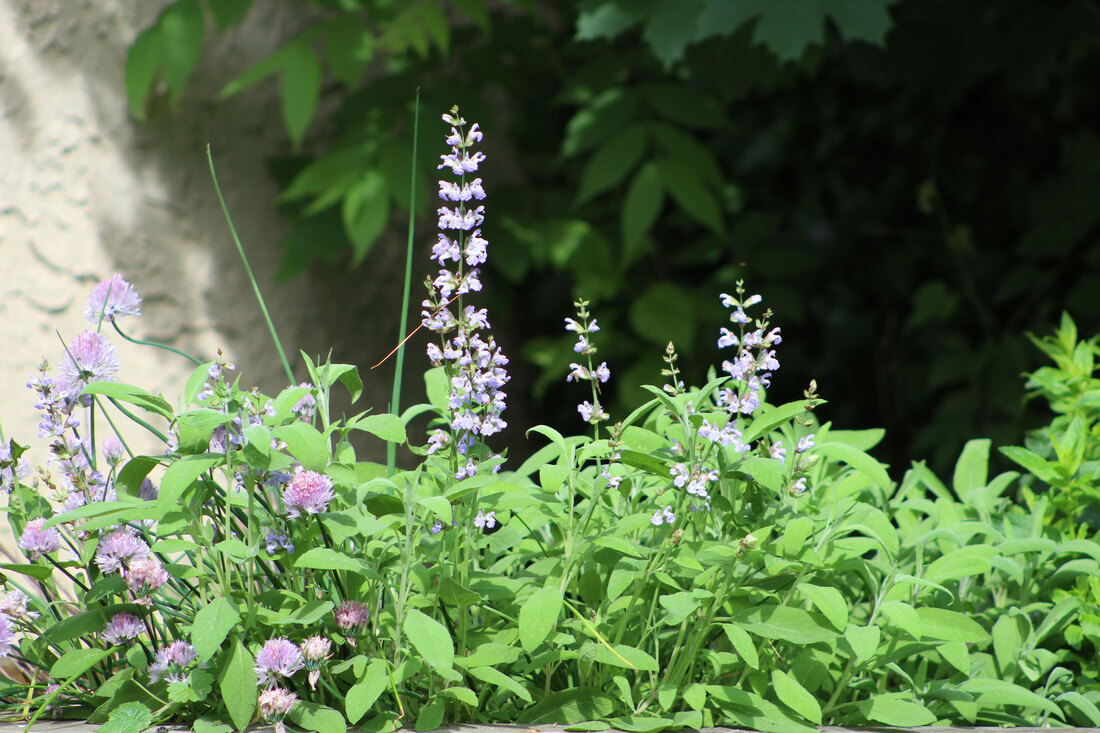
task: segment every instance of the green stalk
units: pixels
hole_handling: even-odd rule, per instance
[[[277,333],[274,326],[242,245],[236,231],[220,188],[214,167],[211,148],[208,143],[207,148],[208,162],[215,190],[229,229],[242,261],[279,356],[284,368],[289,384],[294,384],[293,374]]]
[[[414,245],[417,154],[419,115],[419,87],[416,97],[410,183],[410,207],[407,238],[406,266],[398,338],[400,342],[397,352],[395,364],[395,372],[391,402],[391,410],[393,414],[400,414],[400,397],[405,353],[406,331],[408,324],[408,305],[411,289],[412,266]],[[396,454],[396,444],[387,441],[387,476],[391,478],[395,474]]]
[[[200,366],[204,363],[195,357],[183,351],[167,345],[157,342],[132,338],[119,329],[116,322],[112,319],[111,324],[119,335],[125,340],[138,345],[154,347],[169,351],[185,358],[189,360],[196,365]]]

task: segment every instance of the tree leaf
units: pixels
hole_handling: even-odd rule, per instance
[[[581,205],[598,195],[620,184],[642,159],[647,147],[647,138],[646,127],[639,122],[628,127],[599,148],[586,165],[581,175],[576,205]]]
[[[247,13],[251,6],[253,0],[209,0],[208,7],[220,30],[224,31],[229,27],[241,21]]]
[[[153,25],[138,35],[128,52],[125,69],[125,83],[128,107],[132,116],[140,123],[147,119],[146,106],[162,63],[162,51],[158,25]]]
[[[349,188],[344,196],[341,210],[344,226],[353,249],[353,266],[363,261],[389,222],[391,206],[388,187],[385,179],[377,170],[368,170],[363,174],[361,179]]]
[[[294,41],[283,48],[284,60],[281,90],[283,118],[295,149],[299,148],[319,104],[322,73],[321,66],[314,51],[303,42]]]
[[[626,192],[622,206],[621,227],[623,242],[623,253],[621,265],[625,269],[635,262],[643,252],[646,237],[659,217],[663,206],[665,193],[658,168],[653,162],[648,162],[640,168],[633,178]]]
[[[403,625],[404,633],[421,656],[433,669],[443,674],[449,673],[453,669],[454,647],[450,634],[443,625],[418,610],[414,609],[409,612]]]
[[[563,598],[560,592],[555,588],[546,587],[538,590],[529,597],[520,610],[519,619],[519,637],[522,647],[529,653],[535,650],[549,635],[555,626],[562,607]]]
[[[720,206],[716,195],[704,182],[699,173],[685,160],[665,155],[655,161],[663,180],[664,188],[675,201],[680,209],[689,216],[719,235],[723,234],[725,230]]]
[[[325,50],[329,67],[333,75],[350,89],[356,88],[361,80],[374,55],[375,38],[360,18],[350,13],[344,13],[339,22],[332,25],[325,40]]]
[[[205,33],[205,20],[199,0],[178,0],[163,11],[158,21],[159,36],[163,66],[163,76],[171,98],[177,100],[197,62],[202,49]]]

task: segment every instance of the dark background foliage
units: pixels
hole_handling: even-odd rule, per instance
[[[456,102],[487,131],[490,265],[486,295],[499,340],[513,356],[512,421],[518,426],[541,420],[571,430],[581,427],[573,406],[584,396],[563,382],[573,343],[561,328],[575,297],[587,298],[603,329],[602,354],[614,371],[609,401],[616,419],[642,394],[636,384],[658,381],[662,348],[674,340],[688,377],[695,379],[722,360],[714,345],[725,315],[717,299],[740,279],[764,297],[784,335],[773,401],[794,400],[813,377],[830,403],[819,414],[843,427],[887,427],[879,457],[899,469],[919,458],[945,470],[967,438],[989,437],[999,444],[1018,442],[1029,419],[1020,374],[1040,362],[1024,333],[1047,333],[1068,309],[1085,335],[1100,327],[1100,250],[1095,245],[1100,214],[1100,103],[1100,7],[1092,2],[825,0],[677,0],[487,3],[482,0],[333,0],[300,3],[311,24],[300,36],[249,71],[227,73],[227,96],[279,77],[289,144],[271,167],[286,185],[278,209],[295,223],[281,250],[284,278],[320,263],[361,266],[368,282],[371,248],[401,241],[408,204],[413,99],[422,94],[418,213],[434,211],[432,178],[442,140],[438,114]],[[132,112],[142,120],[158,95],[178,101],[211,18],[224,29],[252,10],[249,0],[178,0],[134,43],[127,70]],[[417,278],[425,277],[434,218],[425,214],[419,222]]]

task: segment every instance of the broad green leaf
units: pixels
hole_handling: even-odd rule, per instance
[[[162,61],[162,54],[160,42],[160,31],[158,25],[153,25],[139,34],[130,47],[125,66],[125,84],[127,96],[127,103],[131,114],[138,123],[146,121],[147,116],[146,111],[147,101],[153,89]]]
[[[1080,693],[1072,690],[1060,693],[1054,700],[1065,703],[1063,707],[1070,706],[1078,711],[1095,727],[1100,727],[1100,710],[1094,702],[1085,697]]]
[[[372,706],[389,684],[389,679],[386,664],[383,660],[376,659],[371,661],[360,678],[348,691],[345,698],[345,710],[349,721],[353,724],[357,723]]]
[[[650,82],[639,87],[642,98],[647,105],[661,116],[679,125],[690,127],[703,127],[712,128],[725,126],[728,122],[718,102],[695,87],[689,85],[666,82]],[[684,12],[681,7],[678,12]]]
[[[164,457],[144,456],[139,455],[128,460],[119,471],[115,484],[117,492],[133,498],[137,498],[144,480],[152,470],[163,461]]]
[[[390,199],[387,184],[382,174],[374,170],[368,170],[362,174],[362,178],[348,189],[344,197],[341,210],[345,230],[352,244],[353,258],[353,265],[362,262],[389,222],[390,214]]]
[[[907,699],[891,694],[884,694],[875,696],[867,700],[857,701],[857,707],[865,718],[885,725],[903,727],[912,727],[930,725],[936,721],[938,717],[914,699]]]
[[[519,619],[519,637],[522,647],[529,653],[535,650],[547,637],[555,626],[562,607],[563,599],[561,593],[555,588],[546,587],[538,590],[529,597],[520,610]]]
[[[655,345],[666,346],[671,340],[681,345],[683,351],[690,351],[695,336],[694,331],[695,315],[690,293],[680,286],[666,282],[656,282],[642,293],[636,295],[630,307],[629,318],[632,329],[641,338]]]
[[[294,147],[299,148],[316,111],[319,102],[322,73],[320,62],[312,48],[302,41],[295,41],[283,47],[284,60],[281,89],[283,119]]]
[[[1063,715],[1061,709],[1051,701],[1026,688],[1008,681],[988,678],[977,678],[964,681],[958,685],[958,689],[973,695],[978,703],[984,707],[996,707],[1008,705],[1032,708],[1044,710],[1061,719]]]
[[[253,0],[211,0],[207,5],[217,24],[222,31],[242,20],[251,6]]]
[[[921,640],[923,636],[921,617],[913,607],[901,601],[886,601],[880,605],[880,613],[890,626],[904,631],[917,640]]]
[[[757,651],[754,643],[748,633],[740,627],[732,624],[722,624],[722,629],[736,652],[741,658],[745,664],[754,669],[759,668],[759,660]]]
[[[256,707],[258,691],[257,687],[258,683],[252,655],[244,645],[238,641],[219,671],[218,680],[221,697],[232,722],[238,731],[243,731],[250,722]]]
[[[50,668],[49,676],[54,679],[63,680],[83,674],[107,657],[112,653],[114,649],[103,649],[79,648],[64,653]]]
[[[423,660],[439,673],[449,673],[453,667],[454,647],[450,634],[443,625],[418,610],[414,609],[409,612],[403,624],[403,631]]]
[[[433,697],[427,704],[422,707],[415,723],[414,730],[419,732],[433,730],[439,728],[443,720],[446,708],[446,701],[441,697]]]
[[[786,471],[781,463],[777,459],[760,457],[744,458],[738,465],[738,469],[748,475],[754,481],[768,490],[778,493],[783,490],[786,477]]]
[[[934,583],[943,583],[959,579],[967,576],[978,575],[987,572],[991,569],[991,564],[989,559],[995,551],[993,547],[988,545],[972,545],[960,548],[938,558],[927,567],[924,572],[924,579]]]
[[[623,129],[636,118],[639,108],[639,100],[636,93],[620,86],[616,86],[598,95],[589,106],[577,112],[567,123],[562,144],[562,154],[566,157],[572,157],[597,145]]]
[[[804,412],[808,403],[805,399],[784,404],[770,409],[762,408],[755,416],[752,422],[743,432],[743,440],[746,444],[753,441]]]
[[[989,634],[976,622],[964,614],[950,610],[931,607],[920,607],[915,610],[920,620],[920,627],[923,637],[948,641],[958,641],[970,643],[983,643],[989,640]]]
[[[362,559],[351,557],[344,553],[325,547],[315,547],[302,554],[295,562],[295,568],[311,568],[323,570],[344,570],[359,573],[363,573],[366,565]]]
[[[178,508],[179,504],[183,501],[185,492],[205,472],[224,463],[225,456],[205,454],[186,456],[172,463],[165,472],[159,488],[157,503],[158,508],[168,511]]]
[[[0,563],[0,568],[8,572],[13,572],[28,576],[40,581],[51,577],[54,569],[50,566],[22,564],[6,563]]]
[[[469,668],[469,674],[482,681],[508,691],[526,702],[530,703],[533,699],[530,692],[524,686],[521,681],[503,673],[493,667],[485,665]]]
[[[450,502],[447,498],[440,496],[416,498],[415,503],[425,507],[441,519],[445,525],[450,525],[452,520],[452,507]]]
[[[707,685],[706,690],[709,701],[718,703],[722,707],[723,717],[730,721],[755,730],[777,733],[817,733],[817,729],[799,722],[790,717],[775,704],[753,693],[731,686]]]
[[[161,50],[163,77],[172,100],[177,100],[200,56],[205,35],[205,23],[203,11],[199,0],[178,0],[165,8],[158,21],[159,35]]]
[[[340,22],[331,25],[325,43],[325,49],[328,65],[334,76],[350,89],[356,88],[374,55],[375,41],[374,36],[360,18],[350,12],[341,15]]]
[[[999,448],[1001,453],[1044,482],[1051,483],[1058,480],[1058,474],[1055,469],[1054,465],[1028,449],[1014,446],[1004,446]]]
[[[826,457],[846,464],[865,476],[874,484],[889,491],[893,484],[883,465],[867,454],[846,444],[837,442],[817,443],[814,451]]]
[[[965,497],[969,490],[985,486],[987,482],[989,451],[991,443],[990,439],[975,439],[967,442],[956,464],[953,477],[953,486],[956,493],[959,497]]]
[[[88,636],[102,630],[114,615],[121,612],[126,612],[141,617],[145,611],[142,607],[134,604],[117,604],[96,608],[73,615],[54,624],[42,632],[41,636],[52,644],[60,644],[67,641],[84,636]]]
[[[328,440],[314,427],[303,422],[297,421],[291,424],[274,428],[271,434],[276,438],[286,443],[288,452],[302,464],[303,468],[319,472],[323,472],[331,460],[331,454]]]
[[[571,689],[542,696],[538,704],[523,711],[515,722],[522,724],[537,725],[547,723],[563,724],[567,725],[589,720],[603,718],[611,714],[618,706],[613,698],[601,690],[590,687],[576,687]]]
[[[98,381],[86,385],[81,394],[100,395],[132,404],[171,420],[174,416],[174,412],[170,404],[162,397],[151,393],[141,388],[117,382]]]
[[[596,196],[620,184],[642,159],[646,149],[647,141],[646,127],[640,123],[627,128],[603,145],[592,157],[586,165],[581,175],[576,201],[576,205],[582,205]]]
[[[461,584],[451,576],[444,576],[439,582],[437,589],[437,595],[446,605],[458,608],[464,608],[481,603],[481,596]]]
[[[368,432],[388,442],[400,444],[404,444],[407,440],[405,427],[400,417],[388,413],[368,416],[356,423],[354,428]]]
[[[858,627],[849,625],[844,632],[845,639],[849,642],[858,661],[864,662],[871,658],[877,651],[881,638],[881,629],[877,626]]]
[[[152,725],[153,720],[153,713],[147,706],[139,702],[134,701],[125,703],[111,711],[107,723],[98,729],[102,733],[139,733]]]
[[[457,686],[446,688],[439,693],[445,695],[465,704],[472,707],[477,707],[477,696],[473,691],[466,687]]]
[[[822,613],[836,629],[843,631],[847,625],[849,611],[847,603],[843,595],[836,588],[816,585],[803,582],[797,586],[798,590],[808,598],[816,609]]]
[[[658,664],[654,658],[645,652],[636,648],[621,644],[613,644],[614,652],[601,643],[595,650],[595,660],[602,663],[624,668],[655,672],[659,670]]]
[[[621,226],[623,246],[621,267],[627,268],[637,260],[644,251],[647,236],[660,215],[664,201],[665,192],[657,166],[652,162],[647,162],[637,171],[628,187],[622,204],[621,217]],[[693,323],[693,319],[682,323]]]
[[[644,558],[647,554],[646,549],[636,544],[615,535],[605,535],[596,538],[592,541],[594,545],[607,548],[615,551],[623,555],[635,558]]]
[[[790,520],[784,528],[781,540],[783,555],[787,557],[798,557],[802,551],[806,547],[806,543],[813,533],[814,527],[814,522],[812,518],[805,516],[799,516]],[[757,472],[755,466],[759,464],[753,464],[753,468],[743,469],[755,476]]]
[[[494,666],[500,664],[506,665],[514,663],[520,656],[522,652],[519,648],[495,642],[486,642],[477,647],[473,654],[455,661],[461,661],[463,666],[470,668],[481,666]]]
[[[936,649],[948,664],[961,672],[965,675],[969,676],[971,672],[971,660],[969,651],[965,643],[960,641],[951,641],[938,645]]]
[[[774,669],[771,676],[772,688],[781,702],[803,717],[819,725],[822,723],[822,711],[816,699],[792,676],[782,670]]]
[[[314,731],[318,733],[346,733],[347,727],[344,716],[337,710],[315,703],[299,700],[291,710],[287,717],[289,721],[307,731]]]
[[[822,616],[792,607],[765,604],[746,608],[734,615],[733,621],[751,633],[766,639],[782,640],[801,645],[816,643],[833,639],[839,634],[830,628]]]
[[[671,156],[663,156],[655,161],[664,182],[664,188],[686,214],[718,235],[722,235],[725,230],[718,198],[715,192],[704,183],[700,173],[693,168],[689,161]]]
[[[208,660],[217,652],[228,635],[240,620],[240,611],[232,599],[224,596],[215,598],[196,613],[192,627],[191,640],[200,661]]]

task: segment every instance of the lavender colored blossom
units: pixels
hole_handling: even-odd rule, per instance
[[[19,545],[33,562],[44,555],[51,554],[59,549],[61,540],[58,530],[54,527],[44,529],[45,517],[28,521],[19,540]]]
[[[655,526],[659,526],[663,524],[667,524],[672,525],[675,521],[675,516],[670,505],[661,510],[656,511],[651,518],[651,523]]]
[[[800,439],[797,444],[796,453],[803,453],[815,446],[814,435],[809,435]]]
[[[335,497],[332,480],[326,475],[299,467],[295,472],[282,495],[283,501],[287,511],[286,517],[290,519],[298,518],[303,512],[310,515],[319,514],[327,511],[328,505]]]
[[[112,645],[119,645],[135,639],[145,631],[145,627],[139,618],[129,613],[123,612],[114,615],[103,630],[99,634],[100,638]]]
[[[96,553],[95,561],[102,573],[107,574],[119,572],[125,575],[125,571],[135,560],[149,556],[149,546],[139,537],[130,530],[117,530],[101,538]]]
[[[443,529],[443,525],[442,521],[437,518],[433,524],[429,529],[430,534],[437,535],[441,533]]]
[[[735,452],[742,453],[749,451],[749,446],[742,442],[742,432],[731,422],[720,428],[704,419],[698,431],[699,436],[713,443],[718,443],[726,447],[732,446]]]
[[[101,448],[105,459],[112,467],[121,462],[126,456],[126,450],[119,438],[113,435],[106,438],[102,443]]]
[[[480,510],[473,521],[474,526],[478,528],[486,528],[491,529],[495,527],[497,523],[495,516],[495,511],[491,511],[486,514]]]
[[[337,626],[345,631],[355,631],[366,627],[369,622],[369,610],[362,602],[349,600],[343,600],[336,608],[334,614]]]
[[[316,410],[316,399],[311,392],[306,394],[300,399],[295,404],[291,409],[292,414],[301,420],[308,423],[312,423]],[[303,382],[298,386],[313,389],[313,385],[307,382]]]
[[[15,627],[13,622],[6,614],[0,614],[0,659],[10,656],[12,647],[14,646]]]
[[[771,458],[780,460],[781,465],[785,465],[785,458],[787,454],[787,449],[782,443],[776,442],[771,445],[769,450]]]
[[[579,405],[578,406],[578,411],[585,422],[591,422],[596,408],[586,400]]]
[[[137,599],[145,605],[150,605],[149,597],[160,588],[167,583],[170,576],[155,556],[151,556],[139,557],[131,561],[128,572],[124,575],[127,586]]]
[[[782,342],[779,328],[774,328],[766,334],[768,312],[764,315],[765,320],[756,322],[757,329],[745,332],[750,320],[744,309],[762,302],[761,296],[755,295],[745,298],[742,284],[738,282],[737,297],[721,294],[723,306],[735,309],[730,318],[732,323],[737,324],[739,335],[726,328],[721,329],[718,348],[741,347],[737,357],[723,362],[722,368],[732,379],[731,385],[719,391],[718,398],[719,404],[726,407],[732,415],[752,415],[760,405],[760,390],[769,387],[771,374],[780,367],[772,347]]]
[[[22,482],[30,473],[30,465],[25,456],[20,456],[19,460],[13,460],[11,443],[0,443],[0,464],[8,464],[0,467],[0,492],[9,493],[14,490],[17,481]]]
[[[790,492],[793,495],[798,495],[804,493],[807,488],[807,481],[806,477],[800,477],[795,481],[791,487]]]
[[[29,597],[18,588],[13,588],[0,594],[0,613],[9,617],[17,621],[29,621],[38,618],[40,614],[36,612],[28,610]]]
[[[295,552],[295,547],[289,536],[286,533],[269,530],[266,536],[265,543],[266,550],[270,556],[277,554],[280,548],[291,554]]]
[[[288,639],[282,637],[268,640],[256,655],[254,668],[261,686],[270,687],[276,686],[281,678],[288,678],[306,666],[300,648]]]
[[[142,299],[131,284],[124,279],[121,274],[117,274],[96,284],[87,299],[84,316],[93,326],[98,326],[101,318],[106,321],[113,321],[122,316],[140,316]]]
[[[491,328],[486,310],[463,304],[452,310],[451,305],[456,298],[482,290],[479,266],[487,261],[487,243],[480,228],[485,218],[485,206],[471,203],[486,198],[481,178],[466,181],[467,174],[475,173],[484,155],[471,149],[484,138],[476,123],[466,130],[466,123],[455,108],[442,119],[452,127],[446,139],[452,153],[441,156],[440,169],[448,169],[460,178],[458,182],[443,180],[439,181],[439,197],[446,205],[437,208],[439,232],[430,257],[442,267],[429,284],[429,297],[422,302],[422,325],[440,335],[441,341],[427,346],[427,354],[432,365],[445,365],[451,388],[449,400],[450,435],[437,431],[429,440],[428,454],[436,453],[450,444],[454,454],[466,458],[455,466],[455,477],[461,479],[475,474],[478,463],[486,451],[472,449],[488,437],[504,429],[507,424],[501,416],[506,406],[503,388],[510,379],[504,367],[509,363],[491,335],[483,336]]]
[[[193,662],[197,660],[197,654],[192,645],[182,640],[178,640],[173,642],[167,647],[161,649],[156,653],[154,661],[150,664],[148,671],[150,682],[156,682],[164,678],[167,682],[180,681],[186,681],[186,668]]]
[[[90,331],[82,331],[68,345],[66,352],[61,362],[60,370],[62,375],[62,390],[68,398],[73,399],[87,384],[98,381],[114,381],[114,376],[119,369],[119,361],[114,347],[103,335]]]
[[[294,692],[278,687],[262,690],[258,697],[258,705],[260,714],[266,722],[274,724],[275,733],[285,733],[286,729],[282,719],[293,709],[299,698]]]

